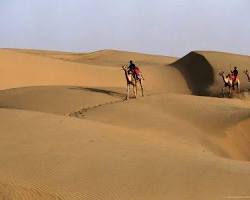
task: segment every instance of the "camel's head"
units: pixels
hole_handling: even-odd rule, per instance
[[[123,67],[122,65],[122,70],[127,71],[127,66],[125,64]]]
[[[220,76],[224,76],[224,71],[222,71],[220,72],[219,73]]]

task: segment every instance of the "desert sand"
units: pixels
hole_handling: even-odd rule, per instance
[[[0,69],[1,75],[0,90],[0,199],[31,200],[35,199],[110,200],[115,199],[130,200],[201,200],[250,199],[250,99],[248,95],[249,83],[242,70],[250,67],[250,57],[220,52],[192,52],[182,58],[177,58],[111,50],[106,50],[90,53],[76,53],[12,49],[0,49]],[[144,75],[145,96],[124,101],[126,94],[126,84],[124,73],[120,68],[131,59],[135,60]],[[227,72],[235,65],[239,66],[242,94],[231,98],[218,98],[224,81],[217,75],[221,71]]]

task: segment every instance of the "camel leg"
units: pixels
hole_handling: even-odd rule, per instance
[[[225,95],[224,91],[225,87],[223,87],[222,90],[222,96],[225,97]]]
[[[129,100],[130,87],[129,83],[128,85],[127,83],[127,95],[126,99]]]
[[[135,83],[136,91],[136,95],[138,92],[137,82],[137,80]]]
[[[229,97],[232,97],[232,89],[233,88],[229,87]],[[234,88],[233,89],[234,91]]]
[[[133,86],[133,90],[135,98],[137,98],[137,86],[136,82]]]
[[[142,85],[142,81],[140,79],[139,83],[140,83],[142,98],[144,95],[143,86]]]
[[[237,87],[238,93],[240,93],[240,82],[238,80]]]

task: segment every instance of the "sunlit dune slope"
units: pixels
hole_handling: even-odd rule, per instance
[[[123,51],[113,50],[102,50],[94,52],[88,53],[71,53],[67,52],[49,51],[36,50],[20,49],[8,49],[8,50],[16,52],[23,53],[40,56],[44,56],[65,61],[90,64],[96,65],[121,67],[122,65],[127,64],[129,60],[133,60],[134,61],[140,65],[147,65],[152,67],[157,66],[165,66],[170,63],[174,62],[177,58],[173,57],[156,55],[145,54],[134,52]]]
[[[152,139],[158,134],[154,134],[157,131],[161,132],[161,136],[165,138],[166,142],[170,142],[170,138],[173,137],[180,136],[180,142],[189,143],[189,141],[196,141],[190,145],[198,144],[217,155],[228,158],[250,160],[250,155],[245,152],[250,151],[249,146],[250,143],[249,136],[243,134],[248,134],[246,129],[243,129],[241,133],[237,136],[245,141],[244,145],[234,145],[234,153],[226,148],[230,146],[224,146],[223,142],[233,136],[238,135],[233,131],[229,131],[235,126],[250,117],[250,103],[239,100],[218,99],[214,99],[210,97],[198,97],[187,95],[163,94],[150,96],[142,99],[132,101],[128,103],[122,103],[114,104],[83,111],[83,116],[88,119],[95,120],[105,123],[123,127],[127,127],[138,130],[143,130],[144,134],[148,133]],[[166,135],[166,131],[174,134],[174,136]],[[230,143],[235,143],[232,139]],[[249,124],[250,121],[244,123]]]
[[[98,57],[87,64],[83,62],[78,63],[55,59],[48,56],[49,52],[45,54],[42,53],[41,56],[36,56],[37,52],[33,53],[24,53],[20,50],[0,50],[0,57],[1,63],[0,67],[2,78],[0,88],[3,89],[32,86],[49,85],[70,85],[88,87],[113,87],[126,88],[126,82],[124,73],[121,69],[121,63],[126,64],[128,61],[128,57],[131,59],[136,58],[137,54],[135,53],[129,53],[129,57],[126,53],[119,53],[120,57],[116,58],[116,52],[113,56],[113,51],[105,51],[101,52],[102,57],[104,61],[99,60],[99,56],[100,52],[92,53],[89,57]],[[190,93],[183,78],[178,70],[166,66],[164,56],[162,59],[161,64],[151,65],[154,60],[158,61],[158,57],[142,55],[138,54],[145,59],[142,63],[138,62],[146,80],[144,84],[146,92],[155,91],[153,92],[165,91]],[[109,64],[105,64],[105,59],[114,60]]]
[[[75,86],[40,86],[34,87],[19,88],[4,90],[0,92],[0,107],[15,109],[31,110],[35,111],[51,113],[63,115],[67,115],[75,111],[83,108],[88,109],[86,108],[97,106],[101,104],[110,103],[118,101],[122,101],[125,97],[124,91],[122,89],[112,88],[113,89],[79,87]]]
[[[181,136],[184,141],[194,140],[198,144],[217,155],[224,157],[236,159],[250,160],[249,154],[243,153],[242,149],[248,148],[249,144],[244,135],[247,132],[238,135],[245,143],[240,146],[235,146],[234,152],[229,149],[235,145],[232,139],[230,146],[224,145],[223,142],[235,136],[234,132],[230,131],[233,127],[250,117],[250,105],[249,101],[222,99],[207,97],[197,97],[189,95],[173,94],[166,93],[162,94],[150,94],[142,98],[128,102],[124,102],[125,94],[114,88],[105,89],[73,87],[69,86],[59,87],[51,86],[45,87],[35,87],[6,90],[0,93],[0,107],[4,108],[15,109],[29,110],[83,118],[101,122],[106,124],[139,130],[141,129],[154,135],[158,131],[163,133],[167,131]],[[228,133],[231,137],[226,137]],[[172,138],[168,134],[167,137]]]
[[[129,127],[119,126],[87,119],[83,120],[34,112],[0,109],[1,134],[1,147],[0,156],[1,162],[1,178],[6,188],[0,186],[1,194],[4,198],[21,199],[30,199],[34,198],[49,199],[114,199],[127,199],[132,196],[136,199],[162,199],[170,198],[175,200],[180,199],[218,199],[237,194],[246,194],[249,189],[249,168],[247,163],[222,159],[213,155],[199,144],[198,130],[192,134],[194,127],[178,119],[172,119],[178,126],[177,130],[184,129],[179,132],[173,132],[172,126],[163,132],[158,131],[152,132],[140,129],[136,130]],[[121,123],[125,118],[120,116]],[[186,141],[188,137],[192,138]]]

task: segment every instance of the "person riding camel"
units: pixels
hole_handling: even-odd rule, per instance
[[[238,77],[238,70],[236,66],[235,65],[233,72],[231,69],[231,78],[233,81],[234,83]]]
[[[131,59],[129,62],[129,67],[128,65],[129,72],[134,73],[135,71],[136,66],[135,65]]]
[[[138,66],[136,66],[132,60],[130,60],[128,68],[129,68],[129,71],[127,72],[131,72],[137,79],[143,79],[142,74]]]

